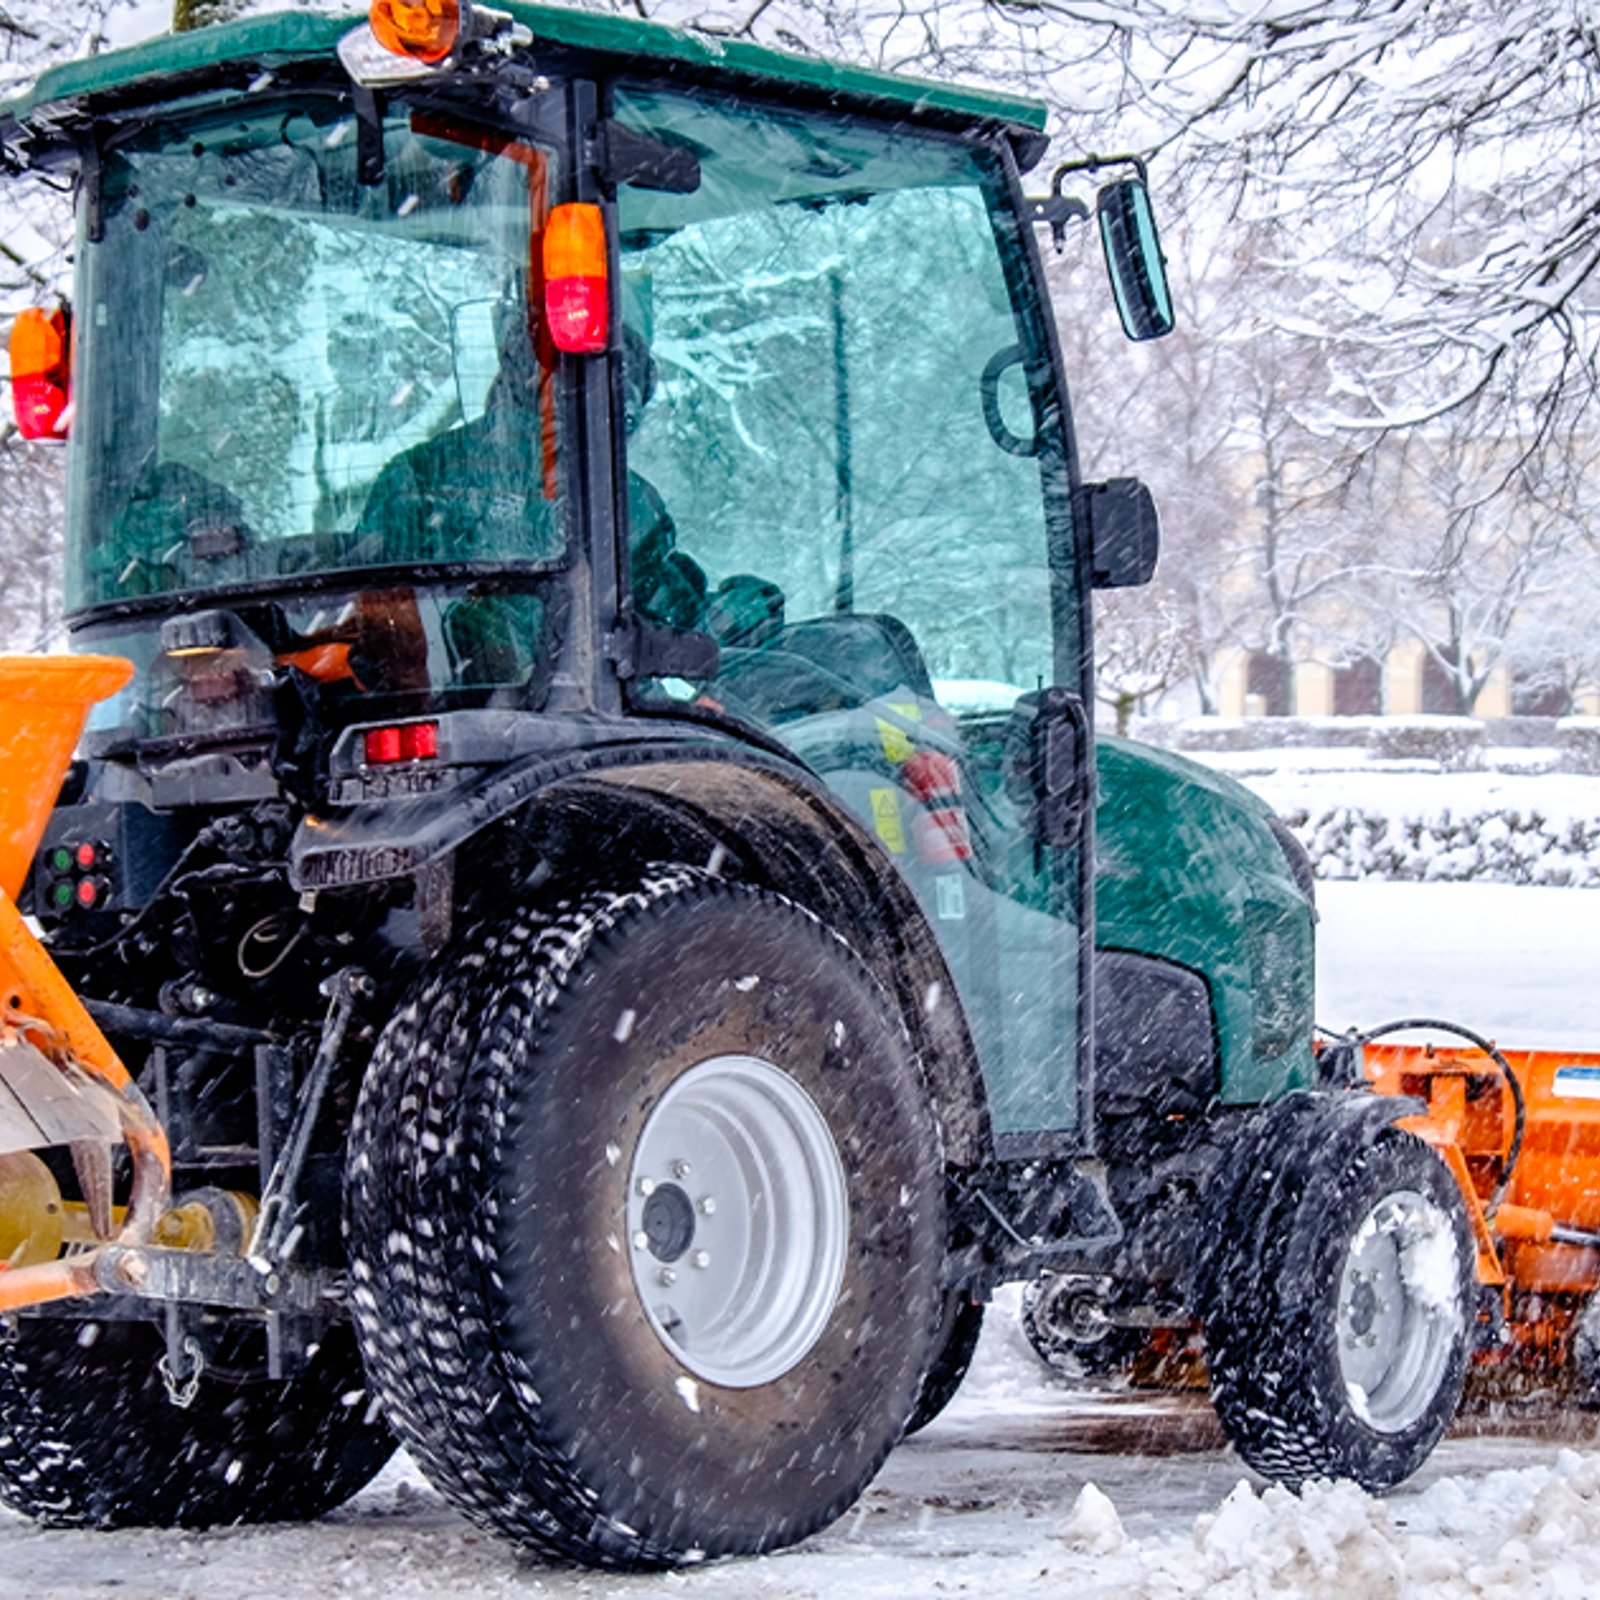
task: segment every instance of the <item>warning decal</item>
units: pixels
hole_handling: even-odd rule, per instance
[[[903,853],[906,847],[906,839],[900,813],[897,791],[891,787],[872,788],[869,792],[874,830],[886,848],[894,853]]]

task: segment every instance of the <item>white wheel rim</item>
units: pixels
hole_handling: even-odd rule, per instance
[[[849,1204],[845,1169],[825,1118],[807,1092],[787,1074],[759,1057],[728,1055],[705,1060],[675,1080],[645,1121],[629,1170],[627,1206],[628,1248],[636,1289],[649,1323],[668,1350],[698,1379],[731,1388],[749,1388],[772,1381],[794,1367],[817,1342],[832,1312],[844,1275],[849,1237]]]
[[[1412,1190],[1397,1190],[1383,1197],[1361,1221],[1346,1252],[1338,1287],[1337,1328],[1339,1366],[1355,1414],[1378,1433],[1403,1433],[1427,1415],[1449,1369],[1463,1328],[1457,1239],[1449,1217],[1434,1201]]]

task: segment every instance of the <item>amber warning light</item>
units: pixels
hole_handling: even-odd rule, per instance
[[[451,53],[462,33],[462,0],[373,0],[369,14],[369,22],[374,36],[388,51],[430,64],[441,62]],[[470,18],[470,4],[466,9]]]
[[[70,312],[63,306],[51,311],[30,307],[15,318],[9,342],[10,368],[14,411],[19,432],[24,439],[64,438],[70,421]]]

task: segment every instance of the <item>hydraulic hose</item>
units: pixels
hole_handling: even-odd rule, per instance
[[[1526,1122],[1526,1102],[1523,1089],[1504,1054],[1490,1041],[1462,1025],[1435,1018],[1403,1018],[1372,1029],[1328,1036],[1343,1044],[1361,1046],[1399,1032],[1422,1030],[1451,1034],[1468,1042],[1494,1062],[1512,1096],[1514,1107],[1513,1135],[1500,1180],[1486,1209],[1490,1221],[1509,1188],[1522,1149]]]

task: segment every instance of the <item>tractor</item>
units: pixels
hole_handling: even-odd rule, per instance
[[[1425,1458],[1453,1410],[1477,1319],[1471,1233],[1449,1171],[1399,1119],[1408,1103],[1331,1081],[1312,1050],[1313,902],[1305,856],[1265,806],[1222,776],[1093,731],[1093,593],[1149,580],[1159,537],[1147,489],[1081,476],[1040,239],[1097,230],[1125,332],[1155,338],[1173,319],[1144,165],[1135,157],[1069,161],[1031,191],[1047,146],[1043,106],[1008,94],[887,75],[617,16],[463,0],[377,0],[366,17],[260,15],[58,66],[0,111],[0,162],[75,197],[71,299],[23,311],[11,331],[11,389],[21,432],[67,451],[65,657],[8,659],[0,673],[7,835],[0,842],[0,1500],[49,1524],[195,1526],[313,1517],[353,1495],[401,1442],[449,1503],[522,1548],[558,1560],[640,1569],[781,1548],[829,1524],[956,1390],[995,1286],[1055,1271],[1125,1285],[1127,1319],[1200,1318],[1219,1415],[1246,1458],[1270,1475],[1397,1483]]]

